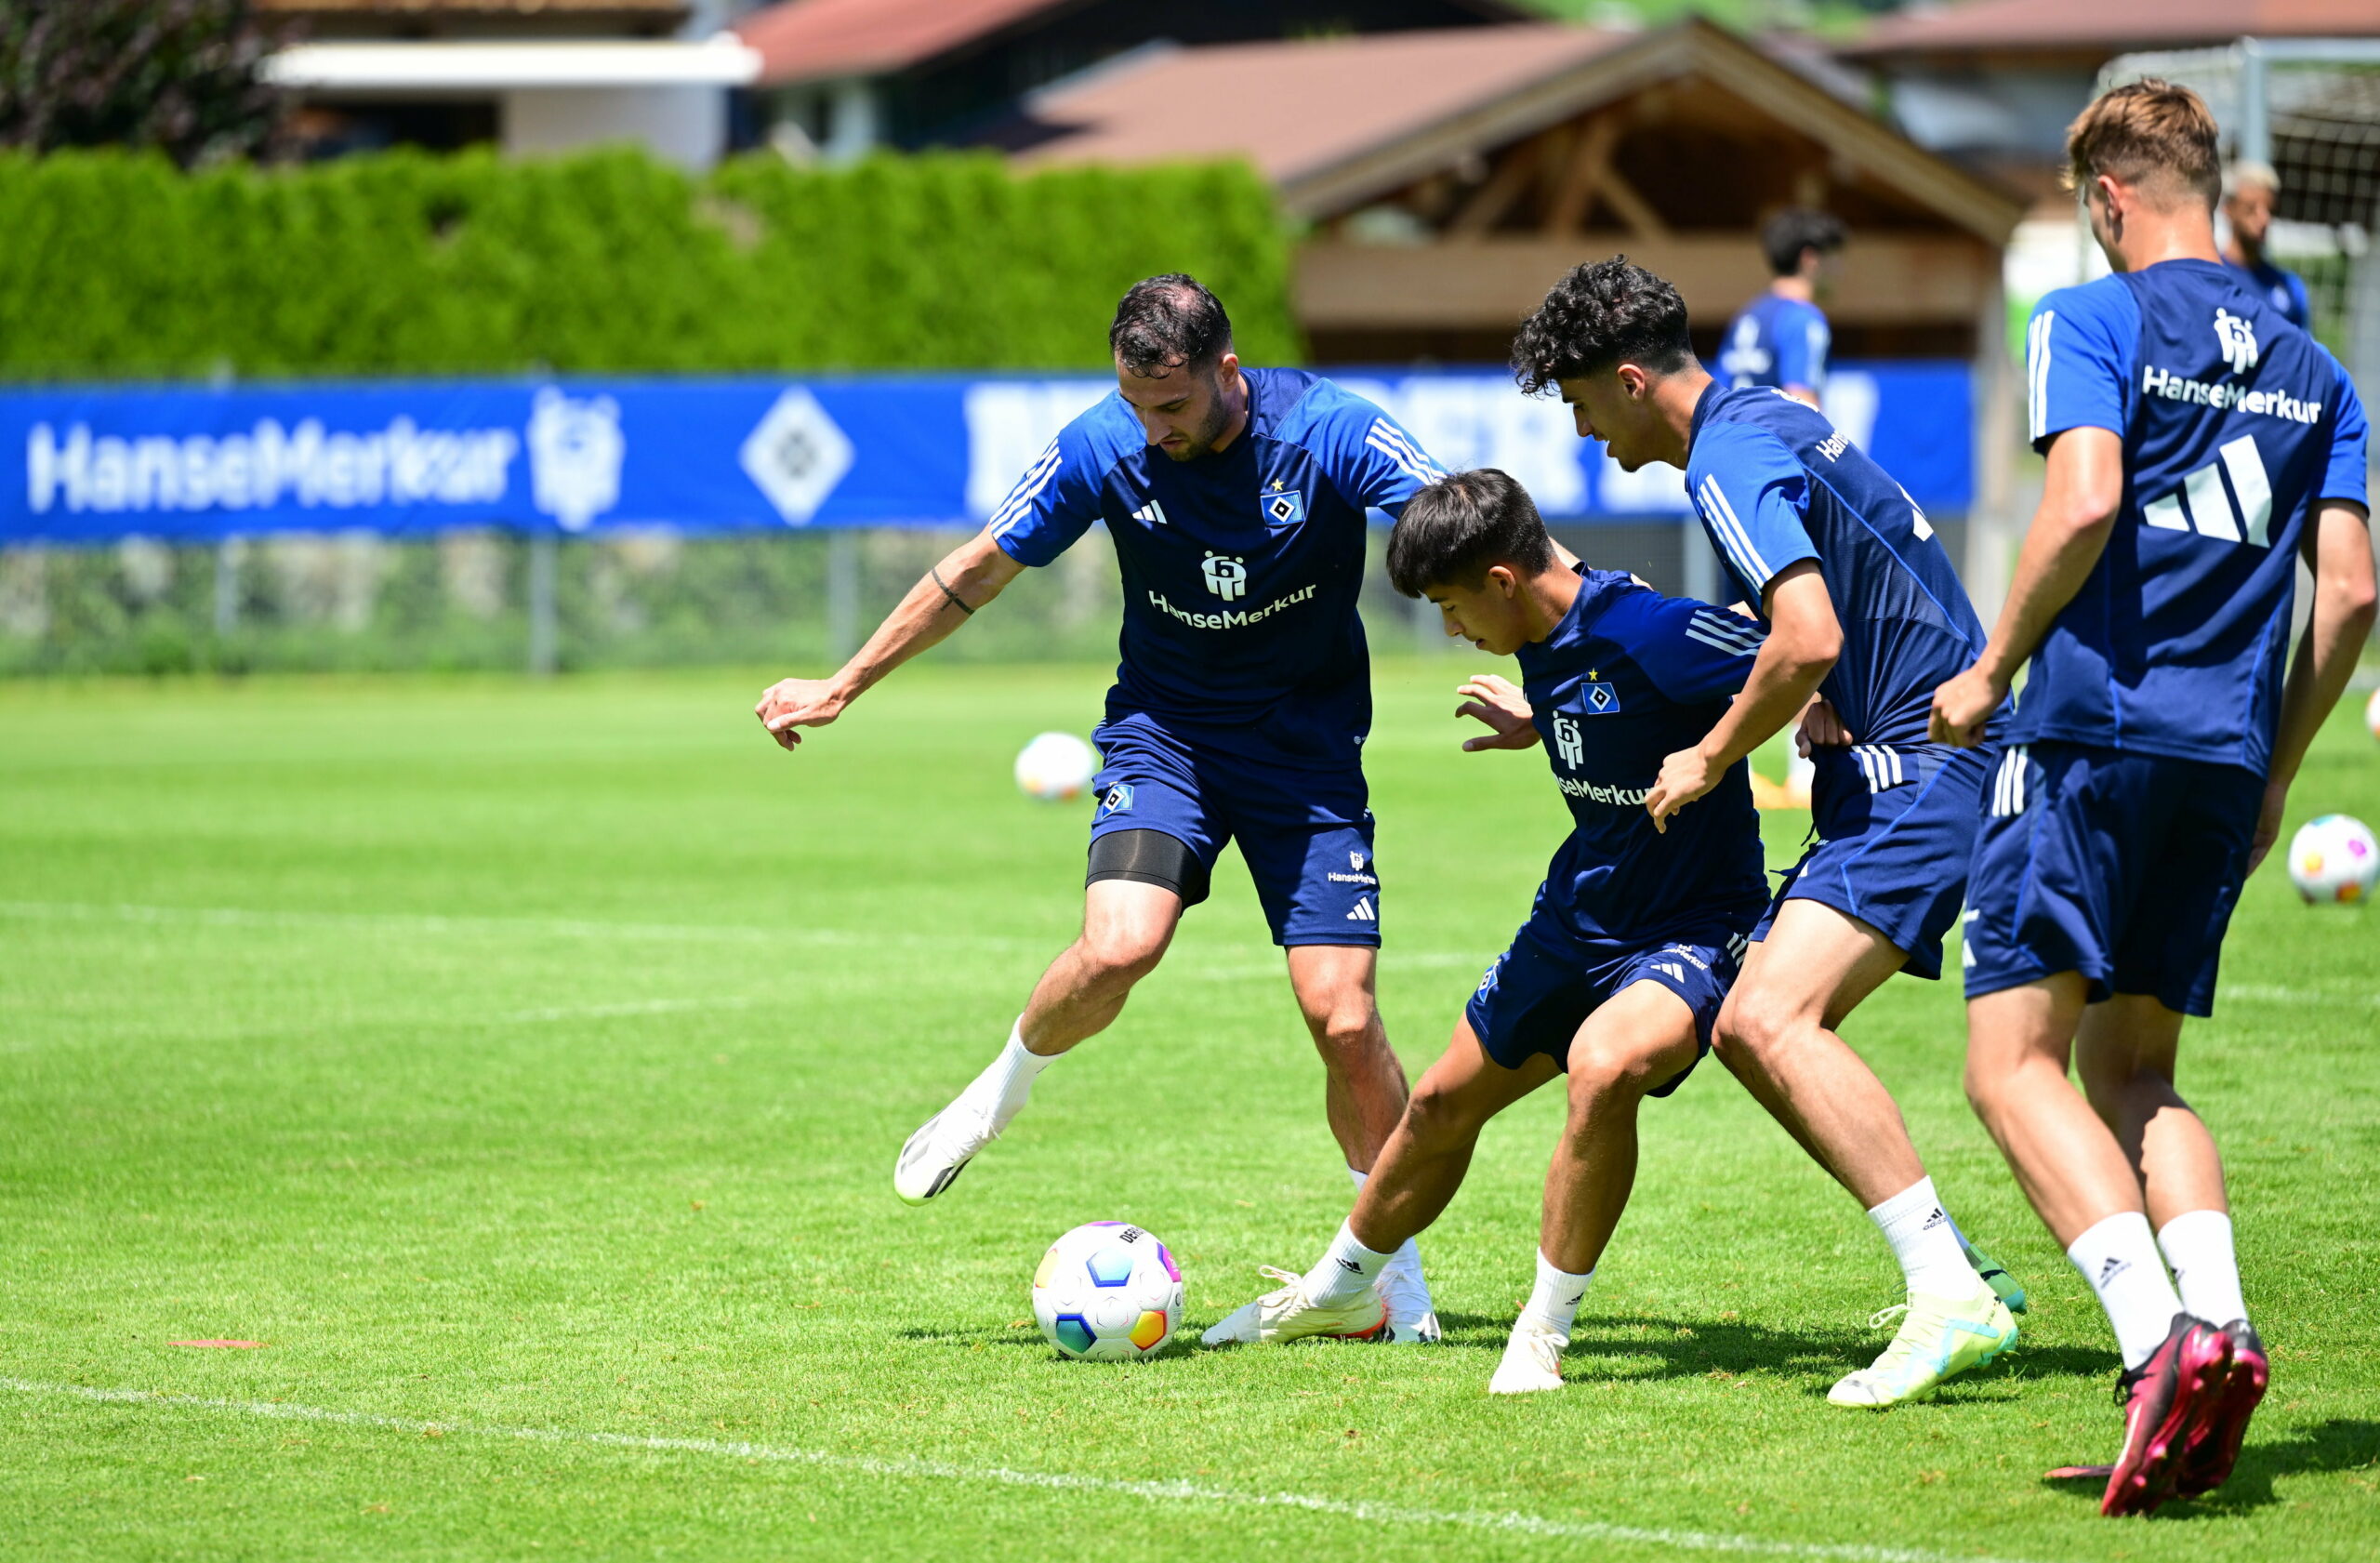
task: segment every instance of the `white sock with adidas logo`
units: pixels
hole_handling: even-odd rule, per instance
[[[1555,1266],[1540,1250],[1537,1255],[1537,1274],[1532,1292],[1521,1315],[1522,1321],[1537,1323],[1567,1338],[1594,1274],[1593,1269],[1583,1273],[1567,1273]]]
[[[2182,1311],[2182,1303],[2165,1270],[2145,1213],[2126,1212],[2101,1220],[2081,1235],[2067,1250],[2068,1257],[2092,1287],[2109,1316],[2126,1370],[2137,1368],[2166,1340],[2175,1315]]]
[[[1971,1296],[1980,1278],[1964,1255],[1957,1229],[1939,1200],[1930,1175],[1869,1211],[1903,1268],[1910,1291],[1955,1298]]]

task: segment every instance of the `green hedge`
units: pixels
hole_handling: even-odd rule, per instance
[[[1288,300],[1288,237],[1263,183],[1239,165],[1013,174],[988,154],[882,157],[837,171],[796,168],[769,153],[744,157],[699,178],[627,150],[512,164],[481,152],[443,158],[401,152],[298,168],[223,167],[185,175],[160,158],[111,152],[0,157],[0,379],[342,374],[1099,366],[1105,362],[1104,329],[1118,294],[1138,277],[1174,269],[1196,273],[1225,300],[1250,362],[1296,362],[1302,354]]]

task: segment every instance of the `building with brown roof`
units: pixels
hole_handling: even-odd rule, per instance
[[[1512,0],[1202,0],[1197,5],[1156,8],[1143,0],[787,0],[742,19],[735,29],[763,58],[760,83],[776,123],[834,156],[853,155],[879,144],[909,149],[963,139],[1035,88],[1159,40],[1183,46],[1435,29],[1488,27],[1523,21],[1537,15]]]

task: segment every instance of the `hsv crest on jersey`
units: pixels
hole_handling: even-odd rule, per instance
[[[1208,589],[1217,596],[1227,601],[1236,600],[1245,595],[1248,572],[1244,561],[1236,557],[1208,553],[1200,569]]]
[[[1302,495],[1291,492],[1282,492],[1266,496],[1263,507],[1265,514],[1276,524],[1288,524],[1302,521],[1304,517]]]
[[[2243,374],[2254,367],[2260,357],[2252,322],[2245,317],[2234,315],[2218,306],[2215,315],[2214,327],[2225,356],[2233,373]]]
[[[1608,714],[1620,710],[1620,701],[1613,685],[1608,682],[1590,682],[1582,686],[1582,699],[1588,713],[1596,715]]]

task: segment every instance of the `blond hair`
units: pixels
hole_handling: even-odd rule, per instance
[[[2139,187],[2166,182],[2213,205],[2222,187],[2217,124],[2202,99],[2191,89],[2155,77],[2111,88],[2090,103],[2068,128],[2068,166],[2063,176],[2069,188],[2084,189],[2101,176]]]

